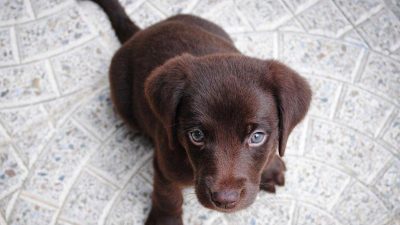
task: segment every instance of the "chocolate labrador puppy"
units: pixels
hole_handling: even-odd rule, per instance
[[[177,15],[160,22],[146,29],[142,30],[130,20],[117,0],[93,0],[101,6],[108,16],[122,45],[114,56],[109,70],[112,99],[117,111],[126,123],[150,137],[155,144],[154,165],[154,189],[152,197],[152,209],[145,224],[150,225],[182,224],[182,188],[194,185],[197,197],[201,204],[208,208],[224,212],[233,212],[249,206],[254,200],[260,188],[270,192],[275,192],[275,185],[283,185],[285,165],[276,152],[283,157],[288,137],[292,130],[303,118],[308,110],[311,98],[310,88],[306,81],[294,71],[278,61],[257,59],[243,55],[237,50],[228,34],[221,28],[213,23],[192,15]]]

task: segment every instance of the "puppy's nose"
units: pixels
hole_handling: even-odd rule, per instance
[[[238,201],[240,197],[240,192],[239,192],[235,190],[222,190],[224,191],[214,192],[212,194],[212,200],[216,205],[217,207],[229,209],[235,207],[235,206]]]

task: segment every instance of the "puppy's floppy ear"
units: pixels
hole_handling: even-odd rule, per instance
[[[188,77],[190,76],[190,62],[194,57],[188,54],[183,54],[183,55],[172,58],[162,65],[153,70],[150,75],[146,80],[144,86],[145,96],[152,110],[162,123],[168,138],[168,143],[170,148],[173,149],[175,144],[175,137],[174,132],[176,115],[176,111],[184,90],[188,81]]]
[[[267,86],[272,92],[276,100],[279,114],[279,154],[282,158],[284,154],[289,135],[293,129],[304,117],[308,111],[312,95],[310,87],[306,80],[294,71],[280,62],[272,60],[268,60],[267,63],[268,72],[265,81]]]

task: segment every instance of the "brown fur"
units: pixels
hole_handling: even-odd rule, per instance
[[[308,110],[311,98],[311,92],[308,83],[294,71],[281,63],[273,60],[262,60],[245,56],[236,49],[227,33],[216,25],[200,18],[188,15],[179,15],[160,22],[144,30],[140,29],[130,21],[117,0],[96,0],[107,13],[117,34],[123,45],[114,55],[110,69],[110,82],[113,102],[120,116],[129,124],[151,138],[155,144],[154,165],[154,188],[152,200],[152,208],[146,224],[182,224],[182,200],[181,188],[194,184],[198,200],[206,207],[225,212],[230,212],[245,208],[253,202],[260,188],[270,192],[275,192],[275,185],[283,185],[285,165],[276,152],[283,157],[289,135],[294,127],[302,120]],[[260,147],[250,147],[248,143],[249,135],[256,129],[261,129],[267,133],[267,140]],[[188,131],[194,128],[201,128],[205,135],[205,140],[202,146],[195,145],[189,140]]]

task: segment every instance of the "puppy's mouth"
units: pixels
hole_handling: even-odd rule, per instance
[[[199,201],[204,207],[221,212],[226,213],[230,213],[238,211],[246,208],[252,204],[255,200],[256,194],[249,194],[248,190],[244,189],[240,191],[238,199],[229,199],[230,194],[223,193],[227,195],[228,200],[215,195],[217,194],[211,192],[208,188],[204,188],[196,187],[195,190],[197,197]]]

